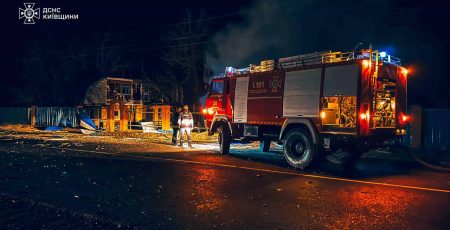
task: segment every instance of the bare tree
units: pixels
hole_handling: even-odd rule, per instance
[[[206,52],[210,44],[207,40],[207,26],[203,20],[203,13],[195,20],[194,20],[191,12],[187,9],[185,18],[182,23],[178,24],[164,36],[162,38],[162,42],[165,46],[167,48],[163,54],[162,59],[167,66],[166,77],[171,83],[180,98],[181,102],[195,103],[201,95],[205,93],[204,86],[205,80],[204,73]],[[183,93],[184,89],[190,89],[184,93]]]
[[[95,39],[96,48],[93,54],[88,51],[73,55],[75,61],[81,64],[85,71],[88,71],[96,74],[100,77],[104,77],[116,73],[122,69],[127,67],[127,64],[124,63],[120,54],[120,49],[112,43],[113,41],[110,36],[106,35],[107,36],[102,36]]]

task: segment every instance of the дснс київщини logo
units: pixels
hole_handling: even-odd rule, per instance
[[[80,19],[78,14],[68,13],[63,12],[60,7],[46,7],[38,8],[34,9],[35,3],[23,3],[25,7],[25,9],[23,9],[19,7],[19,19],[25,18],[24,19],[24,24],[35,24],[35,19],[50,20],[76,20]]]
[[[35,18],[39,19],[40,17],[40,8],[34,9],[33,10],[35,3],[24,3],[25,9],[19,8],[19,19],[25,18],[24,20],[24,24],[35,24],[34,19]]]

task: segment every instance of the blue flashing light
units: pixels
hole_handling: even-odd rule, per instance
[[[225,70],[225,74],[228,76],[232,76],[236,73],[236,69],[232,67],[226,67]]]
[[[381,58],[385,58],[387,55],[387,53],[383,51],[379,53],[379,54]]]

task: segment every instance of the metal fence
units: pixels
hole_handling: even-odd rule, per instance
[[[431,149],[438,149],[445,150],[443,149],[450,150],[450,109],[427,109],[422,111],[422,119],[423,131],[422,135],[423,147]]]
[[[77,109],[72,107],[36,107],[35,114],[35,125],[45,127],[50,126],[73,127],[77,127],[78,125]],[[0,107],[0,124],[31,124],[31,115],[32,109],[28,107]],[[132,107],[129,111],[128,129],[142,129],[140,122],[142,121],[153,122],[155,129],[161,129],[162,125],[162,115],[160,110],[155,110],[150,106],[148,106],[144,108],[143,107],[141,119],[136,119],[136,109]],[[102,118],[102,109],[107,109],[100,107],[88,107],[81,109],[86,112],[96,125],[101,128],[106,128],[107,119],[105,114]],[[194,119],[194,126],[200,129],[204,129],[204,118],[200,112],[196,112],[192,112]],[[170,112],[170,120],[172,120],[174,115],[173,112]],[[157,117],[155,116],[157,112]]]
[[[0,107],[0,124],[30,124],[30,108],[22,107]]]
[[[73,127],[77,127],[78,125],[77,112],[77,108],[67,107],[36,107],[36,126],[52,126]]]

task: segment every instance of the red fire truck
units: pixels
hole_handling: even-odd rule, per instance
[[[263,151],[269,151],[270,145],[273,141],[283,145],[283,154],[288,163],[295,168],[303,168],[318,160],[325,159],[335,164],[344,165],[354,161],[363,153],[388,141],[398,139],[406,133],[405,127],[410,118],[406,115],[407,97],[407,69],[401,66],[400,60],[383,52],[369,49],[356,52],[321,52],[263,61],[258,65],[238,69],[227,67],[225,73],[212,79],[209,93],[206,100],[206,106],[203,110],[206,126],[210,135],[217,133],[221,154],[229,153],[231,141],[251,142],[259,140]]]

